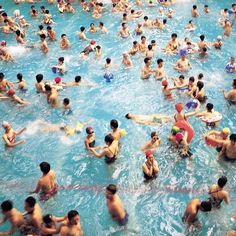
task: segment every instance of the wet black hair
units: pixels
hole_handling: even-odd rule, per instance
[[[139,43],[137,41],[133,41],[134,46],[135,45]]]
[[[179,77],[179,78],[184,79],[185,79],[184,75],[181,74]]]
[[[16,30],[16,32],[15,32],[17,36],[20,36],[21,34],[20,30]]]
[[[23,75],[20,73],[17,74],[17,79],[20,81],[24,80],[23,79]]]
[[[195,80],[195,79],[192,75],[189,79],[189,81],[194,82]]]
[[[204,212],[206,212],[211,211],[212,207],[212,205],[210,201],[202,201],[201,204],[202,205],[200,205]]]
[[[3,79],[5,75],[3,75],[5,74],[1,72],[0,75],[0,79]]]
[[[127,13],[125,13],[124,12],[123,17],[126,17],[127,15]]]
[[[61,38],[65,36],[66,36],[66,34],[62,34],[61,37]]]
[[[52,89],[50,85],[48,84],[45,85],[45,90],[48,92],[50,92]]]
[[[204,51],[202,52],[207,52],[207,48],[205,47],[201,49]]]
[[[230,137],[230,141],[232,141],[236,142],[236,134],[231,134]]]
[[[75,210],[72,210],[68,212],[67,216],[69,221],[76,216],[80,214]]]
[[[118,121],[114,119],[113,118],[110,122],[110,126],[116,129],[117,129],[119,125],[118,126]]]
[[[150,50],[152,50],[152,45],[150,43],[148,46],[149,51]]]
[[[34,207],[36,203],[36,199],[34,197],[30,196],[26,198],[25,201],[29,206],[30,207]]]
[[[203,34],[202,35],[201,34],[199,38],[202,40],[200,41],[204,41],[205,37]]]
[[[124,116],[128,119],[130,119],[129,113],[128,113]]]
[[[159,64],[163,62],[163,59],[159,58],[157,61],[157,64]]]
[[[148,16],[144,16],[143,20],[144,18],[144,20],[148,20]]]
[[[39,166],[40,166],[40,170],[44,173],[42,174],[46,174],[50,171],[51,167],[50,169],[50,164],[47,162],[41,162]]]
[[[154,138],[152,137],[157,136],[157,132],[156,131],[152,131],[154,132],[151,132],[151,138]]]
[[[43,74],[37,74],[36,76],[36,80],[39,84],[43,79]]]
[[[145,65],[149,60],[150,62],[150,59],[146,57],[144,60]]]
[[[198,78],[198,79],[202,79],[204,77],[203,73],[199,73]]]
[[[192,19],[191,21],[190,19],[189,24],[192,23]]]
[[[196,86],[198,87],[199,91],[201,91],[204,86],[204,83],[202,81],[198,81]]]
[[[104,140],[106,143],[110,143],[111,144],[114,140],[113,136],[110,134],[109,134],[105,136]]]
[[[208,5],[204,5],[205,8],[208,8]]]
[[[45,13],[48,14],[49,14],[49,10],[45,10]]]
[[[166,24],[167,23],[167,19],[163,19],[163,24]]]
[[[111,59],[110,58],[106,58],[106,63],[109,64],[111,63]]]
[[[106,188],[106,190],[113,194],[116,194],[117,190],[117,189],[116,185],[112,184],[109,184]]]
[[[7,200],[1,203],[1,209],[3,212],[7,212],[13,209],[13,202],[9,200]]]
[[[64,57],[59,57],[58,60],[62,62],[64,62]]]
[[[211,103],[207,103],[206,108],[209,112],[210,111],[214,108],[214,105]]]
[[[43,6],[40,6],[40,9],[45,9],[45,6],[41,5]]]
[[[45,34],[41,34],[40,37],[42,39],[46,39],[46,35]]]
[[[83,32],[85,29],[85,27],[83,26],[79,28],[81,29],[80,30]]]
[[[177,39],[177,34],[176,33],[172,33],[171,36],[171,38],[176,37]]]
[[[93,21],[91,24],[90,22],[90,26],[94,25]]]
[[[221,189],[222,188],[226,185],[227,181],[227,177],[225,176],[223,176],[219,178],[218,181],[218,185]]]
[[[53,222],[52,217],[52,215],[50,214],[46,214],[48,215],[44,215],[43,218],[43,222],[47,225]]]
[[[193,5],[193,8],[194,10],[198,8],[197,7],[196,5]]]
[[[151,44],[153,44],[157,42],[155,40],[151,40]]]
[[[122,23],[122,27],[124,27],[126,24],[127,23]]]
[[[39,25],[38,28],[41,30],[43,30],[44,26],[43,25]]]
[[[96,46],[97,49],[101,49],[101,46],[99,45]]]
[[[233,82],[233,86],[236,87],[236,79],[234,79]]]
[[[51,26],[47,26],[47,30],[52,30],[52,27]]]
[[[63,102],[64,105],[68,105],[70,103],[70,99],[69,98],[65,98],[64,97]]]
[[[131,9],[131,13],[134,13],[136,11],[133,9]]]
[[[99,25],[104,26],[104,23],[103,22],[99,22]]]
[[[75,76],[75,82],[77,83],[81,81],[81,76],[77,75],[79,76]]]

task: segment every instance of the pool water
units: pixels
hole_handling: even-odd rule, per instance
[[[25,139],[25,144],[12,149],[6,149],[2,143],[0,147],[0,201],[11,199],[17,209],[23,211],[24,200],[35,186],[41,174],[38,164],[46,160],[57,173],[57,181],[62,188],[55,197],[46,202],[39,202],[44,213],[51,213],[60,216],[72,209],[79,210],[84,235],[140,235],[144,236],[159,235],[202,235],[223,235],[235,225],[230,219],[236,208],[234,203],[236,199],[235,164],[217,161],[215,150],[206,146],[202,135],[210,130],[196,118],[189,119],[195,130],[195,137],[191,144],[193,159],[181,159],[171,147],[166,138],[170,133],[171,123],[158,127],[140,126],[124,118],[125,114],[129,112],[137,114],[167,114],[173,116],[175,102],[185,102],[189,99],[176,93],[174,101],[167,101],[163,99],[160,82],[152,78],[147,81],[140,80],[141,66],[143,66],[143,56],[132,56],[134,66],[130,71],[121,67],[122,53],[130,48],[133,40],[141,40],[133,32],[127,40],[119,38],[117,34],[120,28],[121,13],[110,15],[110,4],[105,4],[107,9],[101,19],[95,20],[92,16],[81,11],[78,2],[74,3],[76,14],[59,14],[55,5],[48,5],[45,0],[35,5],[37,9],[43,4],[50,10],[56,23],[51,26],[56,30],[58,40],[62,33],[66,34],[71,43],[71,49],[64,51],[59,48],[59,40],[49,43],[49,53],[45,56],[37,49],[29,50],[27,54],[17,45],[13,36],[0,34],[0,40],[6,40],[16,58],[16,63],[0,63],[1,70],[9,81],[16,81],[16,73],[22,73],[28,85],[28,92],[18,95],[32,103],[28,107],[19,107],[9,102],[0,102],[1,121],[8,120],[16,130],[40,119],[53,123],[66,123],[72,126],[79,122],[85,122],[93,118],[91,125],[95,129],[97,143],[102,144],[105,135],[110,131],[109,121],[114,118],[119,121],[120,127],[125,128],[128,134],[122,138],[122,147],[117,163],[107,166],[102,159],[96,159],[85,151],[84,144],[85,130],[80,134],[67,138],[61,133],[40,133],[31,126],[21,137]],[[196,43],[200,34],[206,34],[206,41],[212,41],[219,35],[223,35],[222,27],[217,24],[220,9],[231,8],[232,0],[224,1],[182,1],[171,7],[174,11],[174,19],[168,21],[167,27],[164,31],[152,30],[145,30],[148,41],[155,39],[159,45],[152,66],[156,68],[156,59],[163,58],[169,77],[178,75],[172,66],[179,57],[164,54],[160,49],[165,46],[172,32],[176,32],[182,41],[187,35]],[[205,89],[208,99],[224,117],[217,129],[228,127],[235,133],[236,109],[228,106],[221,93],[221,89],[230,90],[232,80],[236,76],[224,73],[224,68],[231,55],[235,55],[235,42],[236,36],[234,31],[229,39],[225,39],[222,51],[217,51],[212,48],[207,59],[203,60],[196,55],[189,57],[193,68],[185,77],[196,76],[200,73],[204,73]],[[59,92],[60,99],[67,97],[71,99],[73,112],[70,116],[63,115],[61,109],[53,109],[48,106],[45,97],[36,93],[34,86],[36,74],[43,73],[45,80],[52,81],[55,76],[50,69],[61,55],[65,57],[67,72],[63,77],[63,82],[73,81],[76,75],[80,75],[87,81],[97,84],[94,88],[74,87]],[[186,205],[190,199],[199,198],[203,200],[208,198],[207,190],[210,185],[216,182],[221,175],[228,176],[228,183],[226,188],[229,192],[231,202],[229,206],[224,205],[220,210],[214,210],[208,214],[200,213],[199,217],[203,227],[189,233],[181,221]],[[148,140],[152,130],[157,131],[162,140],[161,146],[155,154],[160,170],[157,180],[144,184],[141,167],[145,158],[139,147]],[[106,208],[104,189],[110,183],[118,184],[119,194],[130,216],[127,228],[118,227],[111,219]],[[102,59],[94,60],[92,53],[87,60],[80,60],[79,54],[87,44],[79,40],[76,33],[83,24],[87,30],[92,21],[97,26],[99,21],[103,21],[109,32],[107,35],[86,32],[88,38],[95,39],[102,48],[103,54]],[[0,4],[7,10],[8,14],[13,14],[14,9],[19,8],[31,26],[27,31],[27,39],[32,43],[38,43],[38,36],[34,35],[41,19],[32,20],[28,13],[31,5],[27,4],[14,5],[12,1],[0,0]],[[191,17],[190,9],[195,2],[202,16],[194,20],[197,27],[195,33],[187,33],[184,29]],[[117,67],[112,71],[114,78],[111,83],[106,83],[103,77],[104,73],[102,69],[106,57],[110,57]],[[158,8],[143,8],[150,18],[154,19]],[[202,11],[204,4],[208,4],[211,12],[208,16],[204,15]],[[131,31],[140,19],[128,22],[128,27]],[[0,230],[6,230],[9,225],[4,224]]]

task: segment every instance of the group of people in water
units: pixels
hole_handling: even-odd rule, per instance
[[[206,57],[211,46],[219,51],[223,45],[222,36],[218,36],[214,42],[210,43],[205,41],[205,35],[200,35],[198,43],[194,43],[187,37],[181,43],[176,33],[172,33],[169,41],[163,51],[171,55],[180,55],[180,59],[172,67],[181,74],[177,77],[169,78],[165,70],[164,59],[157,58],[157,67],[153,71],[151,64],[157,49],[157,43],[154,39],[149,42],[144,34],[144,28],[163,30],[168,23],[165,18],[162,22],[159,18],[152,20],[141,11],[135,11],[127,0],[112,0],[112,12],[123,12],[121,23],[121,28],[117,36],[126,39],[131,35],[127,25],[129,21],[142,17],[144,21],[138,24],[134,31],[136,35],[140,37],[140,42],[133,41],[131,48],[123,54],[122,64],[129,70],[133,67],[132,57],[136,54],[144,55],[144,65],[141,70],[141,79],[148,80],[153,75],[156,80],[161,82],[164,98],[170,101],[173,100],[173,90],[190,98],[186,104],[180,103],[175,104],[175,114],[171,115],[152,114],[144,115],[129,113],[124,116],[140,125],[159,126],[167,122],[173,123],[168,139],[182,158],[191,158],[192,154],[190,144],[194,136],[194,130],[188,118],[194,116],[204,122],[210,127],[216,127],[223,117],[220,113],[214,110],[214,104],[207,103],[204,110],[200,111],[201,106],[207,101],[204,89],[204,76],[201,72],[196,77],[190,76],[187,82],[185,73],[192,68],[188,55],[197,53],[202,57]],[[25,199],[24,214],[13,207],[13,201],[7,200],[1,203],[3,217],[0,224],[9,220],[11,224],[10,230],[6,232],[0,232],[0,236],[12,234],[18,230],[23,235],[83,235],[79,214],[76,210],[72,210],[62,217],[58,217],[48,214],[43,216],[39,205],[32,195]],[[121,146],[121,139],[127,132],[119,127],[119,123],[115,118],[110,121],[111,132],[106,135],[104,139],[105,145],[97,145],[93,126],[88,126],[91,121],[70,126],[66,124],[54,124],[41,120],[34,121],[33,125],[38,127],[39,132],[62,132],[67,136],[83,132],[84,128],[86,133],[84,140],[85,149],[97,158],[104,157],[106,164],[112,164],[117,160]],[[40,39],[40,44],[31,45],[25,40],[26,30],[30,25],[20,14],[20,10],[15,10],[13,18],[8,15],[6,10],[0,5],[0,21],[2,32],[6,34],[15,33],[17,43],[33,50],[38,47],[46,55],[49,51],[47,40],[56,41],[56,33],[52,27],[54,21],[49,11],[44,6],[40,7],[41,13],[32,4],[29,13],[33,19],[38,19],[39,15],[43,17],[37,33]],[[66,83],[62,81],[63,76],[66,71],[64,57],[59,57],[56,65],[51,68],[53,73],[59,74],[52,82],[43,80],[43,74],[36,74],[35,90],[45,96],[48,104],[54,108],[59,107],[63,109],[63,113],[69,115],[72,111],[69,98],[59,99],[60,91],[69,87],[80,86],[94,86],[94,84],[83,82],[80,75],[75,76],[74,81]],[[198,211],[209,212],[213,207],[219,208],[222,201],[229,205],[229,193],[223,189],[227,182],[227,176],[221,176],[216,184],[212,185],[209,190],[209,198],[206,202],[195,198],[188,203],[183,217],[183,222],[190,226],[198,227],[200,224],[197,218]],[[221,130],[212,130],[203,137],[208,147],[215,147],[221,158],[226,161],[236,160],[236,134],[226,127]],[[142,167],[142,171],[146,182],[156,179],[160,170],[155,159],[155,151],[161,144],[161,139],[156,131],[152,131],[149,140],[140,148],[146,157]],[[43,174],[31,194],[39,193],[39,201],[46,201],[56,194],[60,189],[56,182],[56,175],[48,162],[42,162],[39,166]],[[27,92],[27,84],[22,74],[18,73],[16,82],[10,82],[5,77],[4,72],[0,72],[0,100],[9,100],[20,105],[30,105],[30,103],[16,95],[16,90]],[[127,224],[129,215],[125,209],[122,202],[117,193],[118,189],[116,185],[111,184],[106,187],[105,193],[108,210],[111,216],[119,225],[123,226]],[[13,147],[24,144],[25,140],[16,138],[30,127],[25,127],[18,131],[14,130],[8,121],[1,121],[4,132],[2,137],[7,147]],[[101,47],[95,40],[87,39],[85,27],[81,26],[78,35],[79,39],[90,42],[79,55],[81,59],[88,58],[93,51],[96,59],[102,55]],[[232,9],[223,9],[218,23],[224,28],[223,36],[230,37],[236,16],[236,4],[232,4]],[[81,7],[86,14],[92,12],[92,16],[96,19],[101,18],[103,13],[106,9],[101,2],[94,0],[88,2],[80,0]],[[175,4],[175,0],[158,0],[156,4],[150,0],[146,6],[153,7],[161,5],[157,13],[170,19],[174,17],[175,12],[168,6]],[[57,0],[58,13],[75,13],[76,11],[71,4],[75,2],[70,0]],[[232,90],[226,92],[222,89],[222,96],[232,105],[236,104],[236,79],[232,79]],[[2,40],[0,48],[0,60],[13,63],[15,60],[7,48],[7,42]],[[101,20],[97,28],[92,22],[88,32],[99,32],[103,34],[109,33]],[[66,34],[61,34],[59,45],[62,50],[70,49],[71,45]],[[236,73],[236,64],[233,55],[225,68],[226,73]],[[107,73],[105,77],[109,77],[109,71],[113,66],[110,58],[106,58],[104,68]],[[200,16],[197,6],[195,4],[190,11],[193,19]],[[186,31],[194,31],[196,27],[191,19],[186,27]],[[204,5],[204,14],[210,14],[209,5]],[[139,7],[145,4],[141,0],[137,0],[135,4]],[[236,231],[229,231],[228,236],[236,236]],[[15,0],[16,5],[25,1],[23,0]],[[48,0],[48,4],[54,4],[55,0]],[[29,3],[37,3],[33,0],[25,0]],[[185,113],[185,109],[191,111]],[[172,80],[173,85],[169,86]]]

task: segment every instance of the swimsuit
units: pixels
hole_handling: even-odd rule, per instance
[[[125,212],[125,217],[121,220],[118,221],[119,225],[122,226],[126,225],[128,222],[128,218],[129,216],[126,210]]]
[[[225,68],[225,70],[229,73],[233,73],[235,69],[235,66],[231,64],[227,64]]]
[[[143,172],[145,180],[146,181],[152,180],[157,178],[157,174],[156,173],[152,173],[152,176],[147,175],[145,172]],[[145,164],[149,170],[149,166],[145,163]]]
[[[212,206],[216,208],[220,208],[220,205],[223,200],[224,199],[220,199],[215,197],[214,198],[211,194],[211,198],[210,196],[209,201],[211,202]],[[218,197],[218,193],[222,190],[218,190],[216,191],[210,192],[210,194],[215,193],[217,194],[217,197]]]
[[[110,164],[115,162],[117,158],[116,159],[116,154],[114,154],[115,150],[114,149],[114,153],[110,148],[111,147],[108,147],[108,151],[109,149],[110,151],[113,155],[114,156],[110,157],[106,155],[105,154],[105,159],[104,159],[107,164]],[[114,140],[113,142],[115,142]]]
[[[45,201],[49,199],[54,195],[57,193],[58,189],[58,185],[56,184],[54,184],[54,186],[51,191],[47,192],[48,193],[41,192],[40,195],[40,199],[41,201]]]
[[[152,122],[155,123],[162,124],[163,123],[161,118],[160,118],[156,116],[154,116]]]
[[[95,140],[93,140],[90,144],[89,142],[89,147],[93,148],[94,146],[95,148]]]

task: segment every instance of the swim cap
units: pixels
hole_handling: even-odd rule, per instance
[[[18,18],[21,19],[25,18],[24,17],[24,15],[22,15]]]
[[[97,42],[95,40],[91,40],[90,43],[92,45],[93,45]]]
[[[178,132],[175,137],[176,137],[176,141],[179,141],[183,139],[184,135],[182,133]]]
[[[163,7],[160,7],[159,10],[163,10]]]
[[[4,41],[1,41],[1,46],[6,46],[6,41],[2,40]]]
[[[230,133],[230,129],[228,128],[223,128],[222,131],[223,133],[229,135]]]
[[[220,36],[217,36],[217,40],[222,40],[222,36],[218,35]]]
[[[169,12],[173,12],[173,11],[170,7]]]
[[[173,131],[171,132],[175,135],[179,132],[180,128],[176,126],[173,126],[171,131]]]
[[[15,94],[15,90],[11,88],[7,91],[7,95],[12,96]]]
[[[57,83],[59,83],[63,80],[59,77],[57,77],[53,80]]]
[[[153,155],[153,151],[151,150],[146,150],[145,153],[146,157]]]
[[[181,103],[177,103],[175,106],[175,109],[178,111],[176,112],[181,112],[183,109],[183,105]]]
[[[167,80],[163,80],[162,82],[162,86],[168,86],[168,81]]]
[[[86,131],[87,134],[91,134],[93,132],[93,128],[92,127],[88,127],[87,126]]]
[[[10,123],[6,121],[3,121],[2,123],[2,127],[5,129],[10,126]]]
[[[142,26],[142,23],[138,23],[138,26]]]

